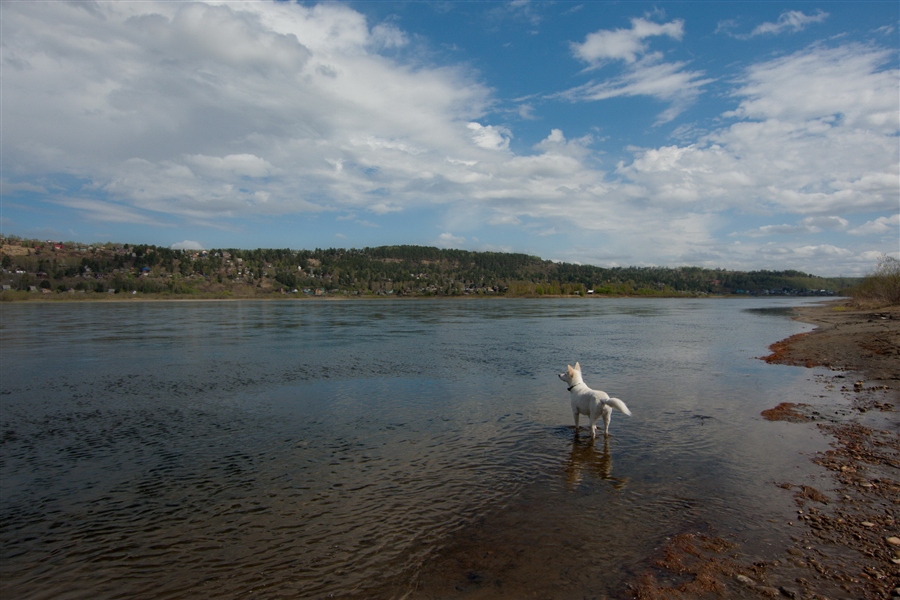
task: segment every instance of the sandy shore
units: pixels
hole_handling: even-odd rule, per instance
[[[765,359],[769,362],[807,366],[823,366],[828,368],[859,372],[868,379],[882,382],[891,389],[900,390],[900,306],[875,309],[861,309],[853,307],[844,302],[831,302],[823,304],[804,307],[798,310],[798,320],[816,325],[816,329],[812,332],[794,336],[772,345],[773,354]]]
[[[748,564],[740,559],[740,550],[722,539],[687,535],[674,538],[653,561],[654,567],[630,588],[635,598],[775,597],[819,600],[840,598],[867,599],[900,598],[900,380],[900,307],[865,309],[840,301],[798,308],[796,319],[817,326],[812,332],[795,335],[770,346],[772,354],[761,358],[771,363],[832,369],[833,374],[823,379],[823,385],[840,392],[847,400],[847,409],[826,416],[807,404],[785,402],[762,412],[765,419],[815,423],[833,448],[811,458],[824,469],[822,490],[788,481],[772,482],[792,495],[797,506],[797,518],[784,524],[793,530],[793,543],[778,560]],[[679,576],[681,583],[670,585],[659,583]]]
[[[833,488],[826,492],[784,481],[780,487],[793,490],[798,509],[796,545],[788,550],[792,565],[807,572],[807,577],[797,576],[791,584],[797,597],[818,597],[877,598],[900,597],[900,445],[900,419],[897,412],[900,401],[900,307],[863,309],[841,301],[799,309],[797,319],[818,326],[814,331],[789,338],[772,346],[773,353],[766,361],[811,367],[822,366],[838,371],[827,384],[843,390],[851,408],[844,416],[826,419],[800,406],[798,412],[817,423],[821,431],[830,438],[832,449],[812,459],[830,473]]]

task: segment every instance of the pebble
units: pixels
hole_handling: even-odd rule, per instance
[[[754,580],[741,574],[736,575],[736,580],[741,583],[747,586],[754,587],[756,584]]]
[[[782,586],[778,588],[782,595],[792,599],[798,598],[799,596],[795,590]]]
[[[895,546],[900,546],[900,538],[893,536],[885,538],[888,544]]]
[[[868,528],[871,528],[876,526],[876,524],[868,521],[865,521],[861,522],[861,525]]]

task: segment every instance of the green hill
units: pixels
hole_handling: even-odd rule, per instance
[[[723,294],[833,295],[859,282],[855,279],[824,278],[796,271],[735,271],[694,267],[602,267],[553,262],[525,254],[469,251],[407,245],[356,249],[295,250],[287,249],[214,249],[206,251],[185,251],[149,245],[107,244],[86,245],[68,242],[49,242],[0,237],[3,293],[84,294],[132,293],[188,296],[251,297],[285,294],[328,296],[453,296],[472,295],[517,296],[576,295],[636,296],[673,296]]]

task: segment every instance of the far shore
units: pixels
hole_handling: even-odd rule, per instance
[[[316,296],[297,293],[270,293],[243,296],[210,294],[175,294],[87,293],[55,293],[46,294],[16,291],[12,292],[0,292],[0,305],[7,303],[27,304],[68,303],[205,302],[227,302],[246,301],[255,302],[288,301],[304,302],[309,301],[430,300],[440,300],[563,299],[583,300],[602,299],[688,299],[709,300],[793,298],[813,298],[832,301],[835,297],[731,294],[708,294],[656,295],[644,294],[622,295],[592,294],[550,295],[461,294],[455,295],[428,295],[372,294],[358,295],[331,293]]]

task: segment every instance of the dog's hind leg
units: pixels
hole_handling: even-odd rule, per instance
[[[608,432],[611,419],[612,411],[608,406],[604,406],[603,414],[604,428],[604,434],[607,438],[610,432]]]
[[[591,437],[592,441],[596,439],[597,429],[597,422],[600,416],[600,415],[593,411],[589,418],[590,422],[591,433]]]

